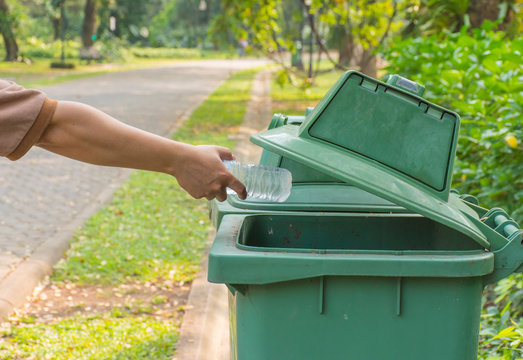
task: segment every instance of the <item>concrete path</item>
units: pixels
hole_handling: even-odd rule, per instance
[[[185,315],[183,320],[177,345],[177,353],[173,360],[230,360],[230,348],[228,302],[228,291],[224,284],[212,284],[207,281],[207,267],[205,263],[203,268],[192,283]],[[249,139],[252,134],[266,129],[272,117],[270,93],[270,72],[266,70],[257,74],[254,81],[251,95],[244,121],[238,133],[234,135],[237,141],[234,153],[239,161],[246,163],[258,163],[262,152],[262,148],[251,143]]]
[[[45,275],[50,273],[53,265],[63,254],[76,229],[105,203],[109,201],[114,191],[129,175],[131,171],[112,168],[98,167],[70,160],[36,148],[16,163],[0,157],[0,318],[6,316],[13,308],[24,302],[35,286]],[[167,135],[223,81],[234,71],[264,64],[264,60],[211,60],[175,64],[171,66],[108,74],[69,82],[44,88],[48,96],[56,99],[78,101],[92,105],[127,123],[161,135]]]

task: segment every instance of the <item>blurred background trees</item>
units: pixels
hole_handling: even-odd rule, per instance
[[[302,54],[321,53],[337,68],[357,67],[370,74],[374,74],[379,66],[377,55],[392,44],[392,40],[397,34],[406,37],[421,37],[445,30],[456,32],[463,26],[474,28],[480,27],[484,20],[497,21],[497,28],[512,37],[521,30],[520,0],[321,0],[153,0],[147,1],[119,0],[0,0],[0,27],[7,61],[17,60],[19,51],[25,56],[25,44],[28,38],[34,37],[45,43],[59,39],[60,24],[65,23],[66,39],[81,40],[81,46],[88,48],[109,38],[117,38],[128,44],[140,46],[165,47],[194,47],[218,49],[238,49],[238,39],[247,39],[251,49],[276,58],[286,51],[294,52],[300,47]],[[62,20],[58,6],[63,1],[66,14]],[[22,45],[20,49],[16,46],[19,41]]]

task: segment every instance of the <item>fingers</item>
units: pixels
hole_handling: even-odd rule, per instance
[[[240,199],[245,200],[247,197],[247,191],[245,186],[237,179],[233,176],[231,174],[231,179],[227,186],[228,187],[235,191]]]
[[[223,189],[223,190],[216,194],[216,199],[221,202],[225,201],[227,198],[227,194],[225,189]]]
[[[240,199],[246,199],[247,195],[247,191],[244,185],[237,179],[231,174],[230,180],[226,182],[225,186],[230,188],[236,192]],[[236,160],[230,149],[223,147],[216,146],[216,149],[219,155],[222,160]],[[227,197],[226,191],[224,187],[218,196],[218,193],[216,196],[217,200],[224,201]]]
[[[224,147],[216,146],[216,149],[221,160],[234,160],[235,158],[230,149]]]
[[[244,185],[228,171],[222,161],[225,160],[234,160],[234,156],[228,148],[210,145],[198,145],[200,146],[189,147],[189,159],[182,168],[183,172],[177,174],[178,183],[194,198],[205,198],[209,200],[217,199],[219,201],[223,201],[227,199],[227,195],[226,188],[228,187],[235,191],[241,199],[246,199],[247,193]]]

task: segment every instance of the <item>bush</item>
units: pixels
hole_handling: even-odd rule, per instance
[[[28,38],[28,39],[20,44],[20,49],[19,53],[25,57],[30,59],[35,58],[57,59],[61,57],[61,41],[46,42],[33,36]],[[69,59],[78,58],[79,50],[82,44],[78,41],[72,40],[66,40],[64,43],[64,53],[66,58]]]
[[[197,58],[201,57],[201,50],[194,48],[165,48],[137,47],[133,47],[129,49],[132,55],[139,58],[175,58],[179,59],[192,58]]]
[[[523,352],[521,345],[523,342],[523,319],[521,318],[517,321],[511,319],[511,303],[508,303],[501,311],[495,306],[488,306],[484,311],[482,315],[480,338],[480,346],[478,359],[493,360],[512,360],[521,359]]]
[[[523,49],[523,38],[511,40],[502,31],[494,31],[495,23],[485,22],[482,28],[469,30],[466,26],[457,33],[446,32],[422,38],[409,39],[398,42],[384,54],[390,64],[387,68],[388,72],[398,73],[426,85],[426,98],[455,111],[461,115],[461,127],[454,172],[454,185],[462,192],[475,195],[488,207],[498,206],[504,208],[519,222],[523,222],[523,208],[521,204],[523,197],[523,123],[522,118],[523,96],[523,68],[521,64]]]
[[[112,61],[116,60],[125,62],[133,59],[133,55],[128,49],[128,42],[124,39],[116,37],[110,35],[99,40],[95,42],[93,46],[99,53],[102,59],[108,61]]]

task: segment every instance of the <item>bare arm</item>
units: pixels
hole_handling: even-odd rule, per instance
[[[58,154],[78,160],[98,165],[132,168],[166,173],[176,177],[180,185],[193,197],[223,200],[227,197],[225,188],[229,187],[237,192],[242,199],[246,197],[246,189],[234,176],[227,171],[221,160],[231,160],[232,155],[229,149],[210,145],[195,146],[170,140],[129,126],[90,106],[74,102],[60,101],[50,123],[37,144],[38,146]]]

